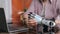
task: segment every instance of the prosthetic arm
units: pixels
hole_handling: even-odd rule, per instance
[[[28,14],[29,18],[28,16],[29,19],[34,18],[37,22],[37,24],[44,24],[50,27],[54,27],[56,25],[54,21],[48,20],[43,17],[40,16],[34,13],[31,12]]]

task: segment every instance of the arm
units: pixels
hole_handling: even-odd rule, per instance
[[[24,17],[27,25],[30,23],[32,23],[29,25],[34,25],[34,22],[32,21],[36,21],[34,19],[28,20],[28,16],[29,12],[34,12],[34,0],[33,0],[30,6],[26,12],[24,13]],[[30,22],[28,22],[29,20]]]
[[[60,0],[57,0],[56,6],[58,10],[57,11],[57,16],[55,20],[56,23],[59,28],[60,28]]]

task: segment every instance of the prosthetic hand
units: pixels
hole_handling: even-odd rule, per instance
[[[29,19],[34,18],[37,22],[37,24],[42,24],[46,25],[50,27],[54,27],[56,25],[54,21],[48,20],[45,19],[45,18],[38,15],[31,12],[30,13],[29,15],[28,13],[28,17]]]

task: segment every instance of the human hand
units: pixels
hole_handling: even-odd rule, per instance
[[[29,19],[28,21],[28,25],[31,26],[36,26],[37,24],[36,20],[32,18],[33,19]]]

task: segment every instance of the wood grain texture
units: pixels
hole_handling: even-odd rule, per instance
[[[12,20],[13,24],[21,25],[20,20],[20,15],[17,13],[24,10],[24,7],[29,8],[30,4],[31,4],[32,0],[12,0]]]

